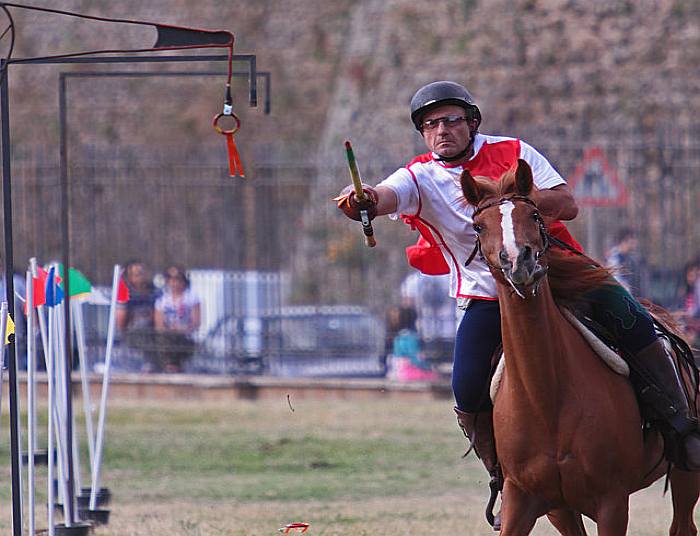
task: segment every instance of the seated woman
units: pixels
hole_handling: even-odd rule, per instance
[[[165,289],[163,295],[155,303],[155,327],[159,335],[160,343],[159,347],[160,353],[159,366],[162,371],[169,372],[181,372],[184,364],[193,354],[195,345],[193,335],[200,325],[201,313],[199,300],[195,294],[191,292],[189,280],[183,270],[177,266],[171,266],[165,272]]]

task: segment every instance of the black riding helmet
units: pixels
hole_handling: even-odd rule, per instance
[[[428,84],[420,88],[414,95],[410,102],[411,112],[411,118],[417,130],[422,131],[422,119],[424,114],[431,109],[439,105],[454,104],[463,107],[467,113],[468,119],[477,119],[477,130],[481,120],[481,114],[473,98],[466,88],[457,83],[449,81],[437,81]]]
[[[438,154],[436,159],[448,162],[459,160],[466,156],[473,145],[476,133],[481,122],[481,114],[472,97],[466,88],[457,83],[449,81],[436,81],[422,87],[416,92],[411,100],[411,118],[417,130],[423,134],[422,122],[424,114],[437,106],[453,104],[462,107],[465,111],[468,122],[476,119],[476,127],[470,129],[470,139],[465,148],[457,154],[450,157]]]

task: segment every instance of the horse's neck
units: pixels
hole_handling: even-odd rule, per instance
[[[569,364],[569,357],[564,349],[565,342],[562,336],[563,325],[566,321],[559,311],[552,297],[546,278],[542,283],[537,296],[526,300],[518,297],[509,288],[504,286],[499,288],[499,296],[504,352],[505,356],[509,390],[521,403],[525,403],[532,407],[540,407],[544,411],[550,411],[558,406],[559,386]]]

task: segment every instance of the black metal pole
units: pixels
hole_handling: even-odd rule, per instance
[[[74,477],[73,446],[72,374],[72,341],[70,297],[70,226],[71,198],[70,185],[67,167],[66,114],[66,87],[65,78],[62,73],[59,77],[59,122],[61,207],[62,229],[62,255],[64,290],[64,338],[65,358],[66,412],[66,446],[65,453],[67,464],[67,480],[68,496],[64,498],[69,518],[65,520],[65,525],[70,526],[76,521],[74,509]]]
[[[3,220],[5,255],[5,276],[6,296],[10,317],[14,319],[15,315],[14,306],[14,291],[13,276],[14,268],[12,218],[11,175],[9,113],[9,68],[0,81],[0,113],[2,144],[3,196],[3,204],[4,216]],[[15,353],[16,349],[15,340],[13,336],[8,346],[9,392],[11,459],[12,500],[12,524],[14,536],[22,536],[22,509],[20,477],[19,431],[18,422],[17,374]],[[0,63],[0,72],[7,68],[4,59]],[[5,341],[0,341],[3,346]],[[33,456],[33,451],[28,453]]]
[[[188,77],[211,76],[222,76],[222,72],[216,71],[107,71],[77,71],[60,73],[67,78],[141,78],[164,77]],[[256,78],[264,80],[264,103],[263,108],[264,114],[269,115],[271,108],[271,73],[268,71],[256,71]],[[247,79],[250,75],[249,71],[234,71],[232,74],[233,78],[246,77]]]
[[[248,61],[249,61],[249,102],[251,106],[257,107],[257,93],[256,58],[253,54]]]

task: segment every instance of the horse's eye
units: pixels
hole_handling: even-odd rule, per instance
[[[474,231],[478,234],[479,232],[480,234],[483,229],[484,228],[480,225],[475,223],[473,226]]]

